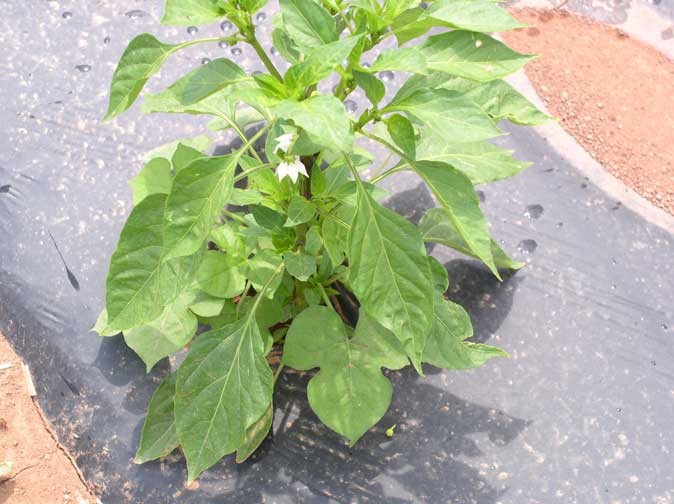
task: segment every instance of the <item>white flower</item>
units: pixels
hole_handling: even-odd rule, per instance
[[[287,133],[277,137],[275,140],[277,142],[277,146],[274,152],[278,152],[280,150],[287,153],[293,145],[295,138],[295,133]]]
[[[295,156],[293,160],[289,162],[287,161],[282,161],[278,166],[276,170],[276,174],[279,180],[283,180],[283,178],[287,176],[294,182],[296,182],[300,173],[307,177],[309,176],[304,165],[300,160],[299,156]]]

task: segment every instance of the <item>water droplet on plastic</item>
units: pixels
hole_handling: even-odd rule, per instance
[[[619,414],[622,410],[621,408],[617,408],[616,410]]]
[[[582,182],[580,186],[582,189],[586,189],[588,186],[588,184],[584,182],[583,183]]]
[[[73,17],[73,13],[69,11],[66,11],[62,13],[62,18],[65,19],[69,19]]]
[[[656,366],[656,361],[651,361],[651,365],[654,366]]]
[[[230,21],[226,20],[222,22],[220,26],[221,30],[225,32],[231,31],[233,27],[233,25]]]
[[[612,264],[615,265],[617,264],[617,260],[614,258],[612,258]]]
[[[259,75],[263,74],[263,72],[259,70],[256,70],[252,72],[252,75]]]
[[[524,215],[528,218],[532,220],[538,219],[544,212],[544,208],[539,204],[531,204],[533,205],[528,205],[525,209]]]
[[[238,47],[233,47],[231,50],[231,54],[234,56],[240,56],[242,53],[242,49]]]
[[[106,44],[110,43],[111,40],[109,36],[107,36],[103,39],[103,43]]]
[[[205,65],[211,62],[211,59],[206,57],[205,57],[201,59],[201,64],[204,65]]]
[[[420,5],[421,8],[425,10],[429,7],[429,3],[427,2],[422,2]]]
[[[227,48],[229,45],[225,40],[218,42],[218,46],[223,49]]]
[[[187,33],[190,35],[195,35],[199,31],[198,27],[194,26],[189,26],[187,29]]]
[[[563,222],[559,222],[555,224],[555,227],[558,228],[562,228],[563,226]]]
[[[394,77],[395,77],[393,72],[391,71],[384,71],[379,73],[379,77],[382,81],[386,82],[390,82],[393,81]]]
[[[616,290],[617,286],[614,284],[612,284],[611,287],[612,290]]]
[[[350,113],[355,113],[357,109],[357,105],[355,101],[349,99],[344,102],[345,109]]]
[[[534,253],[537,248],[537,241],[530,239],[526,239],[519,242],[518,246],[518,250],[524,254],[529,255]]]
[[[662,329],[666,331],[668,328],[668,326],[667,325],[663,323],[661,326]]]
[[[270,50],[270,53],[274,56],[279,56],[280,52],[279,54],[279,50],[272,46]]]
[[[83,65],[76,65],[76,67],[75,68],[81,72],[85,73],[90,71],[92,67],[90,65],[86,64],[81,64]]]
[[[262,12],[259,12],[259,13],[255,15],[254,22],[256,24],[260,24],[264,22],[267,18],[267,17],[266,13]]]
[[[137,10],[132,10],[125,13],[126,16],[130,18],[140,18],[146,16],[147,14],[145,11],[136,9]]]
[[[484,192],[480,190],[477,190],[476,193],[480,202],[485,202],[486,200],[486,196]]]
[[[372,64],[366,62],[362,63],[362,65],[364,68],[370,68]]]
[[[496,470],[496,469],[495,465],[491,465],[490,468],[492,470]]]

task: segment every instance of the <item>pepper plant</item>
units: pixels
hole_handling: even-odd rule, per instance
[[[190,481],[231,452],[239,463],[255,451],[270,430],[273,417],[273,389],[285,366],[300,371],[318,370],[307,384],[308,403],[321,421],[353,444],[383,417],[391,401],[392,387],[384,372],[411,364],[422,375],[422,363],[453,370],[477,367],[506,352],[494,347],[467,341],[473,331],[465,309],[443,298],[449,284],[446,269],[426,252],[425,243],[440,243],[480,260],[500,279],[499,269],[519,269],[491,237],[474,186],[515,175],[528,166],[488,141],[503,134],[496,123],[503,119],[529,126],[549,119],[501,78],[521,69],[533,56],[516,53],[486,33],[523,27],[492,0],[439,0],[423,5],[417,0],[281,0],[272,35],[276,56],[269,56],[257,37],[253,17],[267,0],[166,0],[163,24],[194,25],[230,20],[235,33],[173,45],[148,34],[138,35],[127,47],[112,78],[107,120],[130,108],[147,81],[173,53],[197,43],[246,44],[252,47],[267,71],[250,73],[227,57],[205,61],[163,91],[144,97],[144,112],[210,116],[209,131],[231,129],[243,143],[226,155],[209,156],[203,135],[157,149],[132,183],[134,204],[111,260],[107,282],[106,307],[94,328],[104,337],[120,333],[151,370],[159,360],[189,346],[182,364],[159,385],[150,403],[135,461],[140,463],[165,456],[180,446],[186,459]],[[387,193],[377,184],[400,171],[411,171],[426,183],[439,203],[415,225],[380,203]],[[343,103],[359,87],[369,103],[357,118]],[[397,92],[388,92],[381,76],[393,71],[411,74]],[[377,143],[392,154],[379,164],[367,148]],[[211,329],[196,336],[199,325]]]

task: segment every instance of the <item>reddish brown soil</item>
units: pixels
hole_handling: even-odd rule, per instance
[[[11,473],[4,477],[0,476],[0,504],[94,504],[97,500],[90,494],[64,450],[55,440],[28,391],[21,361],[12,350],[5,339],[0,334],[0,462],[10,461],[14,464]],[[3,369],[3,364],[12,364],[10,368]]]
[[[657,206],[674,215],[674,62],[654,49],[628,36],[622,31],[564,11],[546,11],[525,9],[513,11],[514,15],[532,27],[502,34],[505,42],[518,51],[538,54],[539,58],[526,66],[526,73],[550,111],[587,151],[607,169]]]

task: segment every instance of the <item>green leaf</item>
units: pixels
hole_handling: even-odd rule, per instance
[[[171,159],[171,163],[173,168],[173,173],[175,174],[179,172],[189,165],[193,161],[199,158],[208,157],[198,150],[182,143],[179,143]]]
[[[303,49],[316,47],[334,42],[339,38],[335,22],[330,13],[318,3],[312,0],[279,0],[280,7],[283,20],[286,29],[291,38]]]
[[[516,175],[532,164],[520,161],[512,157],[512,150],[506,150],[487,142],[457,143],[448,143],[432,134],[422,135],[417,145],[417,160],[437,161],[447,163],[462,171],[470,179],[473,184],[479,184],[504,179]]]
[[[341,208],[334,214],[339,221],[327,217],[322,221],[321,228],[325,248],[332,262],[334,268],[343,263],[348,247],[348,235],[349,229],[347,226],[351,224],[355,208],[346,206]]]
[[[384,8],[385,16],[386,20],[390,21],[396,18],[403,13],[408,10],[417,7],[421,2],[421,0],[387,0],[384,4]]]
[[[144,33],[134,38],[126,48],[113,75],[110,91],[109,105],[103,121],[106,121],[118,115],[129,108],[133,103],[149,78],[159,70],[169,54],[182,46],[162,43],[150,34]]]
[[[285,266],[289,274],[301,281],[306,281],[317,271],[316,260],[313,256],[300,252],[286,252],[284,255]]]
[[[408,158],[412,159],[416,159],[416,136],[414,128],[409,120],[405,117],[399,114],[394,114],[385,119],[388,133],[393,141]]]
[[[300,56],[299,51],[290,37],[285,27],[276,26],[278,20],[282,20],[281,16],[274,19],[275,27],[272,32],[272,38],[273,46],[277,49],[284,59],[292,64],[298,63]]]
[[[131,187],[133,192],[133,202],[134,206],[138,205],[143,199],[152,194],[169,194],[172,182],[171,171],[171,164],[167,159],[161,158],[154,158],[145,165],[138,175],[129,181]]]
[[[218,315],[221,313],[225,303],[225,299],[219,298],[198,290],[193,290],[181,296],[189,310],[199,317],[213,317]]]
[[[106,303],[109,329],[122,330],[141,325],[159,317],[167,305],[171,303],[191,280],[201,258],[201,254],[169,260],[163,259],[166,249],[163,236],[166,194],[155,194],[147,197],[132,210],[121,233],[118,245],[112,256],[106,284]]]
[[[401,111],[406,113],[428,127],[437,137],[449,142],[472,142],[492,138],[503,134],[494,124],[487,114],[475,104],[461,96],[444,89],[426,90],[419,90],[399,101],[394,101],[385,108],[382,112]]]
[[[422,237],[425,242],[436,243],[447,246],[471,257],[479,258],[457,231],[453,222],[449,217],[444,209],[438,208],[433,208],[428,211],[421,220],[419,227]],[[496,268],[515,270],[522,268],[524,263],[515,261],[510,258],[492,238],[491,243],[491,250]]]
[[[116,336],[120,331],[116,329],[109,327],[107,309],[104,308],[101,312],[94,326],[91,330],[98,333],[102,337],[107,337]]]
[[[234,84],[251,80],[244,70],[235,63],[226,58],[219,58],[199,67],[194,71],[190,73],[182,94],[180,97],[182,105],[191,105],[198,102],[211,95]]]
[[[506,82],[499,79],[484,83],[479,83],[458,77],[448,79],[442,86],[445,89],[462,93],[467,98],[473,101],[495,120],[507,119],[514,123],[522,125],[537,125],[545,123],[554,119],[536,108],[533,104]]]
[[[327,77],[334,71],[336,67],[341,66],[344,60],[348,58],[353,49],[360,39],[360,35],[347,37],[325,45],[318,46],[309,51],[303,61],[292,66],[288,69],[285,75],[285,83],[291,93],[296,93],[304,90],[304,88],[318,82]]]
[[[432,256],[428,256],[429,265],[430,267],[433,279],[434,287],[437,292],[444,293],[449,287],[449,278],[447,269],[436,259]]]
[[[236,455],[236,462],[241,463],[248,459],[255,451],[265,439],[271,429],[273,420],[273,405],[271,402],[270,405],[262,416],[253,424],[249,427],[246,433],[246,437],[242,445],[237,448]]]
[[[433,287],[432,277],[422,240],[415,226],[395,212],[377,204],[360,184],[358,190],[358,204],[348,237],[348,257],[350,265],[349,285],[358,298],[364,311],[385,327],[393,332],[403,344],[408,355],[416,368],[420,370],[420,362],[426,335],[431,324]]]
[[[234,255],[226,254],[216,251],[207,251],[197,273],[196,277],[197,287],[210,295],[222,298],[232,298],[242,293],[244,289],[246,278],[238,269],[242,259]]]
[[[220,0],[166,0],[165,9],[160,23],[166,25],[197,25],[211,23],[226,15],[224,10],[218,6]]]
[[[382,51],[376,59],[369,70],[372,72],[391,71],[400,71],[421,74],[426,74],[428,71],[425,54],[417,47],[403,47]]]
[[[179,443],[175,428],[174,401],[176,382],[176,374],[174,373],[164,379],[154,393],[150,401],[144,422],[139,445],[134,460],[135,464],[140,464],[167,456],[177,447]]]
[[[154,158],[160,157],[172,160],[177,150],[179,145],[183,145],[201,152],[206,151],[210,147],[212,142],[211,138],[205,135],[198,135],[198,136],[176,140],[160,146],[152,150],[145,154],[144,159],[146,162]]]
[[[237,151],[229,155],[197,159],[175,176],[171,192],[166,200],[166,225],[164,231],[164,236],[166,251],[165,260],[194,253],[202,247],[216,219],[231,196],[233,187],[233,174],[243,151]]]
[[[257,253],[248,263],[248,271],[246,275],[256,290],[260,291],[262,287],[269,284],[264,294],[269,298],[273,298],[274,294],[281,284],[282,276],[275,273],[278,270],[283,267],[283,262],[281,256],[273,250],[265,249]]]
[[[319,226],[315,225],[311,226],[306,235],[305,244],[305,249],[307,253],[312,254],[317,254],[322,247],[322,240],[320,234],[320,230]]]
[[[240,4],[243,9],[249,13],[253,14],[263,7],[267,2],[269,0],[241,0]]]
[[[301,196],[295,196],[290,202],[288,209],[288,216],[286,221],[283,225],[286,227],[291,227],[308,222],[313,219],[316,213],[316,207],[314,203]]]
[[[482,82],[502,78],[519,70],[535,56],[517,53],[498,41],[486,35],[466,31],[454,30],[429,37],[419,48],[426,55],[428,68],[434,70]]]
[[[373,75],[369,73],[354,70],[353,73],[354,79],[356,83],[365,93],[369,101],[375,106],[379,104],[386,94],[386,89],[382,81]]]
[[[350,152],[353,147],[354,136],[351,127],[351,122],[342,102],[333,95],[316,95],[302,101],[286,100],[281,102],[271,110],[278,117],[291,120],[298,126],[305,130],[313,142],[336,152]]]
[[[197,329],[197,318],[187,307],[179,297],[175,302],[167,306],[158,318],[145,325],[134,327],[124,331],[124,339],[127,345],[136,352],[146,365],[148,374],[156,363],[185,346],[193,337]]]
[[[430,4],[425,16],[444,22],[449,27],[477,32],[497,32],[510,30],[527,26],[516,19],[492,0],[438,0]]]
[[[336,432],[347,437],[352,445],[370,428],[382,418],[389,406],[392,393],[391,384],[381,372],[381,368],[399,369],[408,363],[400,344],[392,334],[362,313],[353,338],[349,338],[346,328],[337,314],[327,307],[314,306],[306,309],[295,318],[287,333],[284,348],[284,362],[290,367],[304,371],[320,366],[320,371],[310,380],[307,390],[309,404],[323,423]]]
[[[495,357],[508,357],[507,353],[500,349],[492,346],[463,341],[473,335],[473,329],[468,315],[462,307],[443,298],[441,294],[437,294],[435,298],[433,326],[428,336],[423,356],[424,361],[434,366],[447,369],[469,369],[481,366],[488,360]]]
[[[192,482],[199,474],[213,465],[225,455],[234,451],[245,442],[247,430],[258,420],[271,404],[273,384],[271,370],[264,356],[264,344],[256,321],[252,313],[248,316],[228,326],[204,334],[195,340],[177,373],[175,405],[176,429],[188,466],[188,482]]]
[[[429,187],[446,212],[458,233],[468,245],[470,250],[489,267],[496,277],[500,278],[491,250],[491,239],[486,221],[479,205],[479,200],[472,183],[465,174],[448,164],[439,162],[421,161],[413,164],[415,171],[419,174]]]

